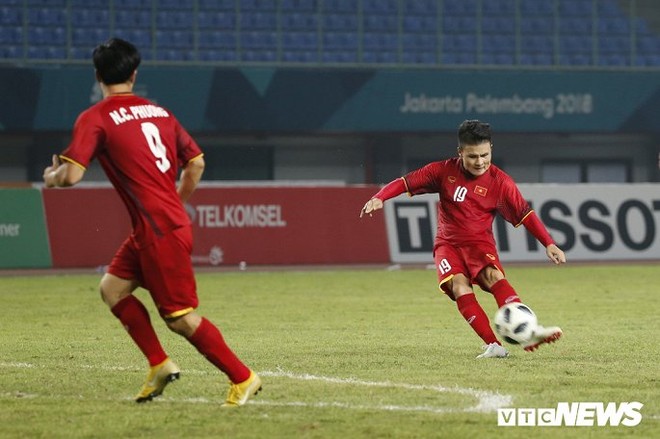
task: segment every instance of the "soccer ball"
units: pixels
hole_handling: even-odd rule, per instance
[[[514,302],[505,305],[497,310],[494,320],[496,332],[507,342],[511,344],[525,344],[531,340],[537,327],[537,318],[533,311],[528,306],[518,302]]]

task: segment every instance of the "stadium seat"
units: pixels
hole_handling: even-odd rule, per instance
[[[437,50],[438,42],[438,37],[434,34],[422,34],[412,33],[410,34],[403,34],[401,39],[402,47],[405,51],[434,52]]]
[[[438,6],[436,0],[403,0],[403,13],[406,15],[413,15],[422,16],[437,15],[437,8]]]
[[[301,63],[318,63],[319,55],[317,51],[284,51],[282,54],[282,59],[284,62]]]
[[[601,54],[598,59],[598,65],[602,66],[617,67],[624,67],[630,65],[629,61],[625,55],[619,54]]]
[[[237,56],[235,51],[231,50],[200,50],[198,53],[199,59],[200,61],[215,62],[213,61],[222,62],[228,62],[237,60]]]
[[[284,34],[282,38],[282,48],[289,51],[308,51],[318,49],[318,34],[314,32],[290,32]]]
[[[353,63],[357,62],[357,52],[353,51],[340,51],[331,50],[322,52],[322,62],[327,63]]]
[[[551,1],[547,0],[520,0],[520,11],[522,21],[529,17],[542,17],[549,18],[554,15],[554,0]]]
[[[482,2],[482,16],[490,18],[495,17],[501,16],[510,17],[514,17],[516,12],[516,7],[515,0],[490,0]]]
[[[534,16],[534,17],[521,18],[520,23],[520,30],[521,34],[523,34],[522,38],[525,38],[525,36],[530,34],[535,35],[545,35],[552,34],[554,30],[555,23],[552,17],[538,17]]]
[[[630,35],[630,24],[628,18],[600,18],[598,22],[598,30],[601,35],[607,34],[608,35]]]
[[[458,52],[443,52],[442,57],[442,63],[449,65],[473,65],[477,64],[476,54],[472,53]]]
[[[193,11],[195,2],[194,0],[158,0],[158,8],[161,10],[180,10]]]
[[[443,13],[447,15],[460,16],[469,16],[476,17],[477,11],[477,0],[443,0]]]
[[[398,62],[398,57],[396,52],[377,51],[373,51],[365,50],[363,53],[362,61],[367,63],[390,64],[394,64]]]
[[[275,51],[267,50],[248,50],[241,53],[241,60],[249,62],[271,62],[276,61],[277,57],[277,53]]]
[[[548,53],[521,53],[520,58],[520,65],[549,66],[553,64],[553,55]]]
[[[403,18],[403,30],[407,32],[417,32],[426,33],[438,30],[437,29],[437,22],[436,17],[420,16],[409,16]]]
[[[614,18],[619,17],[623,17],[624,13],[621,10],[616,2],[611,0],[599,0],[596,4],[599,17],[610,17]]]
[[[363,33],[363,47],[368,50],[372,50],[377,51],[381,50],[384,51],[388,51],[397,50],[398,46],[398,39],[396,34],[386,33]]]
[[[173,11],[160,11],[156,13],[156,27],[159,29],[191,29],[193,26],[193,12]],[[144,26],[151,25],[150,24]]]
[[[121,28],[116,28],[114,33],[117,37],[126,39],[134,44],[141,50],[144,48],[150,47],[152,43],[151,38],[151,31],[138,28],[127,28],[129,29]],[[106,32],[105,30],[101,30],[102,32]]]
[[[19,26],[12,26],[10,27],[6,26],[2,26],[0,29],[0,44],[4,44],[15,45],[21,44],[23,40],[23,28]]]
[[[234,49],[237,45],[237,40],[235,32],[219,31],[200,31],[199,36],[199,47],[211,49],[218,48],[226,49],[230,48]]]
[[[316,30],[318,27],[318,19],[316,14],[294,12],[281,15],[281,26],[284,31],[284,36],[287,31],[293,30],[295,31],[302,30]]]
[[[197,16],[197,24],[200,29],[210,29],[223,30],[234,29],[236,25],[236,16],[234,12],[214,11],[213,12],[205,11],[203,12],[199,12]]]
[[[301,12],[315,12],[317,9],[317,0],[281,0],[281,9],[288,12],[292,11]]]
[[[255,49],[271,50],[272,51],[276,50],[278,38],[276,32],[247,32],[240,35],[240,39],[241,47],[248,49],[248,50]]]
[[[37,9],[35,8],[29,8],[27,14],[29,25],[44,26],[66,26],[67,22],[67,13],[66,9],[42,8]]]
[[[22,9],[18,7],[9,7],[5,6],[0,8],[0,25],[7,26],[22,25]]]
[[[114,0],[114,4],[115,10],[126,9],[131,9],[150,10],[152,6],[152,0]]]
[[[511,35],[494,34],[496,35],[482,36],[482,48],[484,52],[489,52],[494,54],[509,53],[514,53],[516,48],[515,41],[515,37]]]
[[[374,31],[385,31],[396,32],[398,28],[398,17],[394,16],[380,15],[370,15],[372,14],[364,16],[363,22],[363,28],[365,32]]]
[[[115,14],[115,26],[122,28],[134,27],[150,29],[151,25],[152,16],[150,11],[119,10]]]
[[[521,39],[520,46],[522,51],[528,53],[552,53],[554,49],[554,37],[550,36],[535,36],[531,35],[525,37]]]
[[[514,17],[483,17],[481,24],[481,29],[483,33],[488,34],[515,34],[516,28],[516,23]]]
[[[362,4],[363,12],[367,15],[374,14],[391,15],[396,16],[398,9],[398,0],[362,0]]]
[[[109,11],[102,9],[72,9],[71,14],[71,24],[75,27],[83,26],[88,27],[102,27],[109,28]]]
[[[324,11],[332,12],[349,13],[356,13],[358,4],[355,0],[323,0],[322,6]],[[343,58],[340,55],[339,58]]]
[[[589,17],[582,17],[578,18],[574,17],[564,17],[559,20],[559,33],[565,35],[569,34],[576,35],[591,35],[593,27],[593,20]]]
[[[358,45],[358,33],[346,33],[328,32],[323,35],[323,47],[333,50],[337,50],[344,51],[352,49],[357,51]]]
[[[273,12],[245,12],[241,12],[240,21],[241,29],[252,31],[255,30],[277,30],[277,15]]]
[[[475,35],[471,34],[452,34],[450,35],[445,35],[443,39],[443,51],[450,52],[472,52],[476,53],[477,45],[477,39]]]
[[[323,26],[326,31],[357,31],[358,27],[358,21],[356,15],[342,14],[326,14],[323,18]]]
[[[402,54],[402,62],[410,64],[424,64],[433,65],[437,63],[437,54],[434,52],[410,52],[404,51]]]
[[[192,52],[186,49],[179,50],[175,49],[161,49],[156,52],[156,59],[166,61],[190,61],[194,59],[194,56]]]
[[[217,10],[228,11],[236,11],[236,0],[198,0],[199,4],[199,11],[213,11]]]
[[[156,44],[159,50],[164,49],[189,49],[193,47],[193,36],[192,31],[174,30],[157,30],[155,34]]]
[[[23,46],[18,46],[10,45],[8,46],[0,46],[0,50],[2,54],[2,59],[17,59],[23,57]]]
[[[445,16],[442,20],[442,26],[443,32],[448,33],[461,33],[476,32],[478,28],[478,23],[477,19],[473,17],[455,16]]]
[[[239,6],[241,13],[245,12],[262,11],[275,11],[277,8],[277,0],[239,0]]]
[[[560,17],[588,17],[592,16],[593,12],[593,4],[592,0],[559,0],[558,11]],[[547,12],[552,13],[552,10]]]
[[[82,46],[92,48],[101,42],[106,40],[109,36],[109,30],[102,28],[94,28],[80,27],[72,30],[72,41],[73,45],[78,46]]]

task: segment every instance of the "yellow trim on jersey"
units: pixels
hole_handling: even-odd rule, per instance
[[[442,285],[451,280],[454,276],[452,273],[451,275],[450,275],[442,280],[438,285],[439,290],[444,293],[444,290],[442,289]]]
[[[524,221],[534,210],[532,209],[521,219],[519,223],[514,226],[516,228],[520,226]]]
[[[406,181],[405,177],[400,177],[401,180],[403,180],[407,195],[412,197],[413,195],[410,191],[408,187],[407,181]]]
[[[194,311],[194,308],[190,307],[189,307],[164,316],[163,317],[167,319],[177,318],[190,313],[190,312]]]
[[[192,158],[187,162],[187,164],[204,156],[204,154],[202,153],[200,154],[199,155]]]
[[[77,166],[83,170],[86,171],[86,167],[81,164],[78,162],[63,155],[58,155],[59,159],[68,162]]]

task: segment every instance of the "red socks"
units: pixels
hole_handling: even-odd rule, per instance
[[[226,344],[218,328],[205,318],[202,317],[202,321],[193,335],[188,339],[191,344],[214,365],[225,373],[233,383],[240,383],[248,379],[250,375],[250,371],[235,355]]]
[[[521,301],[516,292],[506,279],[502,279],[497,282],[491,286],[491,294],[493,294],[499,308],[506,304],[514,302],[521,302]]]
[[[456,301],[459,311],[477,334],[486,344],[495,343],[499,343],[490,325],[489,319],[482,308],[477,301],[473,292],[459,297]]]
[[[120,320],[126,330],[142,352],[146,356],[150,366],[158,365],[167,359],[167,355],[163,349],[152,325],[150,319],[148,312],[144,305],[134,295],[129,295],[117,303],[110,311]]]

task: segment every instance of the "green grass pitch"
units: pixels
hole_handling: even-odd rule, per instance
[[[165,348],[182,369],[181,378],[151,403],[139,405],[131,400],[145,379],[147,363],[100,299],[97,289],[99,275],[0,276],[0,438],[375,438],[660,437],[660,344],[658,338],[660,303],[660,268],[653,264],[625,265],[509,266],[507,276],[525,302],[535,310],[542,324],[562,326],[565,337],[530,354],[512,346],[510,358],[476,360],[482,344],[456,310],[455,304],[438,292],[435,271],[419,269],[305,270],[223,272],[198,274],[200,312],[219,326],[229,344],[246,363],[263,376],[264,390],[247,406],[229,411],[218,408],[227,394],[227,378],[212,367],[185,340],[165,329],[145,291],[139,290],[136,295],[146,303]],[[643,402],[642,422],[634,427],[497,427],[497,406],[522,408],[556,407],[558,402]],[[477,297],[491,317],[495,311],[494,299],[478,289]]]

